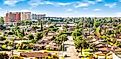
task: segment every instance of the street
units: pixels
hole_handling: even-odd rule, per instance
[[[79,59],[78,56],[78,55],[75,48],[74,43],[72,36],[68,36],[67,38],[69,39],[65,42],[64,41],[64,45],[67,47],[67,51],[66,49],[67,56],[68,56],[70,57],[65,57],[65,59]]]

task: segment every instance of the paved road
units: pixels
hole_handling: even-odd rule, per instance
[[[67,44],[67,51],[66,52],[68,56],[71,56],[69,57],[64,58],[67,59],[79,59],[77,55],[78,55],[75,48],[74,43],[72,36],[68,36],[68,39],[70,39],[63,43],[66,44]],[[65,44],[65,46],[66,46],[66,45]]]

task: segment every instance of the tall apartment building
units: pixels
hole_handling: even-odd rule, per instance
[[[38,20],[46,16],[46,14],[32,14],[32,20]]]
[[[6,22],[19,22],[21,20],[31,20],[31,12],[8,12],[7,14],[6,12],[5,21]]]
[[[21,12],[21,20],[31,20],[31,12]]]
[[[21,20],[35,20],[42,19],[40,18],[47,16],[44,14],[33,14],[30,12],[8,12],[7,14],[6,12],[5,21],[6,23],[13,22],[19,22]]]
[[[5,22],[17,22],[21,19],[20,16],[21,13],[19,12],[8,12],[10,13],[6,13],[5,20]]]
[[[20,12],[16,12],[15,15],[15,22],[17,22],[21,20],[21,15],[20,17],[21,13]]]

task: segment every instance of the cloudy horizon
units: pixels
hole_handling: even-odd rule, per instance
[[[5,16],[6,11],[7,12],[16,11],[29,11],[33,13],[35,13],[46,14],[47,16],[58,17],[120,17],[121,15],[121,9],[120,4],[121,6],[121,0],[110,0],[112,1],[108,0],[0,0],[0,12],[1,10],[0,16]]]

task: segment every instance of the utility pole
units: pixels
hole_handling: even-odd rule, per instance
[[[40,20],[41,29],[43,32],[43,22],[44,21]]]

